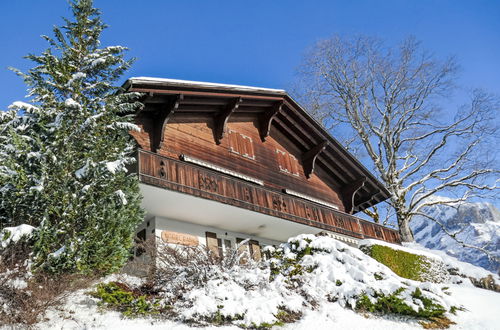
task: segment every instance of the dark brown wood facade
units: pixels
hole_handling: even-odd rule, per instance
[[[352,214],[386,199],[390,194],[372,175],[313,120],[283,91],[251,89],[161,81],[131,79],[125,86],[127,90],[145,93],[144,99],[145,107],[135,118],[142,131],[132,133],[140,147],[138,154],[140,180],[144,183],[232,205],[299,223],[358,238],[376,238],[396,243],[400,241],[397,231],[357,218]],[[185,161],[191,159],[196,162]]]

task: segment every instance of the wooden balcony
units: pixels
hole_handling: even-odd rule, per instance
[[[322,205],[250,182],[244,178],[240,178],[201,166],[183,161],[165,157],[140,149],[137,154],[139,179],[142,183],[207,199],[261,213],[294,222],[345,235],[360,239],[369,238],[378,239],[393,243],[400,243],[400,238],[397,231],[336,210],[334,208]]]

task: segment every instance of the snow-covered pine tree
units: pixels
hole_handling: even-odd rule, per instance
[[[34,132],[41,133],[36,127],[40,128],[44,126],[37,116],[39,109],[23,102],[15,102],[11,107],[11,111],[0,113],[0,230],[4,227],[23,223],[31,225],[39,223],[38,216],[41,212],[36,208],[43,205],[37,202],[42,173],[41,161],[43,158],[39,151],[43,148]],[[25,113],[21,116],[17,114],[19,110]]]
[[[135,161],[132,156],[135,146],[128,132],[136,127],[132,123],[132,115],[141,105],[137,100],[138,94],[123,94],[114,84],[133,61],[124,58],[125,48],[120,46],[100,48],[99,38],[106,25],[102,23],[99,11],[93,7],[93,0],[72,0],[70,4],[75,20],[65,19],[65,26],[53,28],[54,38],[44,36],[50,47],[40,55],[27,55],[37,65],[26,73],[15,71],[23,77],[29,91],[30,104],[15,102],[10,111],[0,117],[0,159],[3,165],[0,169],[0,193],[2,222],[15,224],[28,223],[38,227],[33,255],[35,267],[54,272],[108,273],[117,270],[128,258],[136,226],[143,219],[137,178],[125,168]]]

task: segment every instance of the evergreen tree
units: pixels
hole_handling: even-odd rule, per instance
[[[44,36],[50,47],[40,55],[27,55],[37,65],[26,73],[15,71],[25,79],[31,99],[30,104],[17,102],[0,117],[0,162],[0,220],[3,225],[27,223],[38,227],[34,253],[35,267],[56,272],[68,271],[87,273],[91,272],[106,273],[117,270],[128,258],[136,226],[143,219],[137,177],[127,171],[127,166],[135,161],[132,156],[135,146],[128,131],[138,128],[132,124],[133,113],[142,105],[137,100],[138,94],[131,93],[123,94],[114,84],[133,61],[124,58],[125,48],[120,46],[100,48],[99,38],[106,25],[102,23],[99,11],[93,7],[92,0],[72,0],[70,4],[75,21],[65,20],[64,26],[54,28],[54,38]]]

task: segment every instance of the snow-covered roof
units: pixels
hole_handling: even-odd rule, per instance
[[[206,82],[183,80],[163,78],[149,77],[132,77],[128,79],[128,83],[134,84],[137,83],[156,85],[164,85],[184,87],[191,87],[196,86],[204,88],[212,88],[234,90],[240,91],[257,92],[261,92],[278,94],[282,95],[286,94],[286,91],[282,89],[274,89],[261,87],[247,86],[242,85],[226,84]]]

